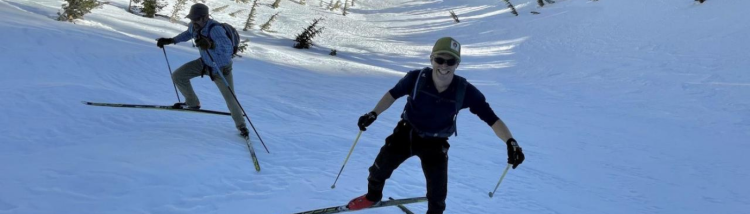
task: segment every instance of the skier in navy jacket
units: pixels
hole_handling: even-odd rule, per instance
[[[515,169],[525,158],[521,148],[513,137],[507,126],[495,114],[480,91],[462,77],[454,74],[460,62],[461,45],[451,37],[445,37],[437,40],[430,56],[432,67],[411,71],[383,96],[372,111],[360,117],[358,123],[359,128],[363,131],[376,120],[378,115],[389,108],[397,99],[406,95],[408,99],[399,122],[390,136],[386,138],[385,143],[369,170],[368,185],[368,193],[350,201],[348,207],[351,211],[370,207],[381,200],[385,181],[399,165],[412,156],[418,156],[421,160],[427,184],[428,214],[441,214],[445,210],[446,204],[448,176],[447,171],[449,142],[448,137],[456,133],[456,117],[460,109],[467,108],[490,126],[497,136],[506,144],[508,151],[508,162]]]

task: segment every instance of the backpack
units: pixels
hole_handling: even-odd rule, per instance
[[[463,106],[463,102],[465,95],[466,89],[468,85],[468,81],[464,78],[459,76],[455,76],[457,81],[457,88],[455,101],[455,105],[456,113],[453,118],[453,125],[450,129],[457,137],[457,128],[456,124],[458,112],[460,111]],[[426,83],[425,71],[430,68],[429,67],[425,67],[425,68],[421,70],[417,78],[411,98],[412,100],[416,99],[418,92],[422,90],[422,89]],[[442,133],[433,133],[439,135]],[[447,136],[439,136],[442,137],[449,137]]]
[[[213,24],[209,26],[208,33],[208,37],[210,38],[211,31],[214,26],[219,25],[220,25],[225,29],[226,35],[230,40],[232,42],[233,48],[232,56],[240,56],[236,54],[239,52],[240,37],[237,30],[231,25],[227,23],[219,23],[217,24]]]

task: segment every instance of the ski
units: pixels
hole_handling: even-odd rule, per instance
[[[370,207],[362,210],[382,207],[390,206],[394,206],[413,203],[424,202],[428,201],[426,197],[414,197],[416,198],[397,199],[393,199],[386,201],[381,201]],[[347,204],[342,206],[337,206],[319,209],[302,212],[294,213],[295,214],[327,214],[347,212],[352,212],[347,208]]]
[[[412,212],[402,204],[399,204],[396,206],[407,214],[416,214]],[[390,197],[389,196],[389,200],[395,200],[394,198]]]
[[[232,115],[228,112],[216,111],[212,110],[194,109],[181,109],[173,108],[172,106],[156,105],[131,104],[106,103],[102,103],[82,101],[83,104],[94,106],[117,107],[133,108],[150,109],[170,110],[175,111],[182,111],[187,112],[202,113],[220,115]]]
[[[245,139],[245,141],[251,155],[252,160],[254,165],[257,172],[260,172],[260,166],[255,152],[251,142],[249,136],[245,137],[243,135],[243,139]]]

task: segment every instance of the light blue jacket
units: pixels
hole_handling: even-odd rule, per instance
[[[199,50],[203,63],[208,66],[212,67],[212,72],[220,71],[220,68],[231,64],[233,49],[232,41],[226,36],[226,31],[219,22],[210,19],[204,27],[198,32],[194,32],[194,28],[192,24],[190,24],[189,28],[185,31],[173,38],[176,43],[189,41],[191,39],[197,39],[199,34],[204,37],[208,37],[208,30],[212,25],[216,25],[211,29],[210,38],[215,45],[215,49],[208,49],[208,51],[215,62],[215,65],[205,50]]]

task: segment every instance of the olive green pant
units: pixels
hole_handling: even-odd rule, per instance
[[[191,84],[190,79],[201,76],[203,69],[203,65],[200,59],[196,59],[185,64],[180,67],[172,74],[172,78],[177,87],[185,98],[185,103],[189,106],[193,107],[196,106],[200,106],[200,102]],[[237,128],[245,127],[245,125],[242,110],[225,83],[219,75],[214,75],[213,81],[220,91],[225,101]],[[232,71],[232,66],[231,64],[222,68],[222,73],[230,87],[234,90]],[[205,75],[209,76],[209,71],[207,70]]]

